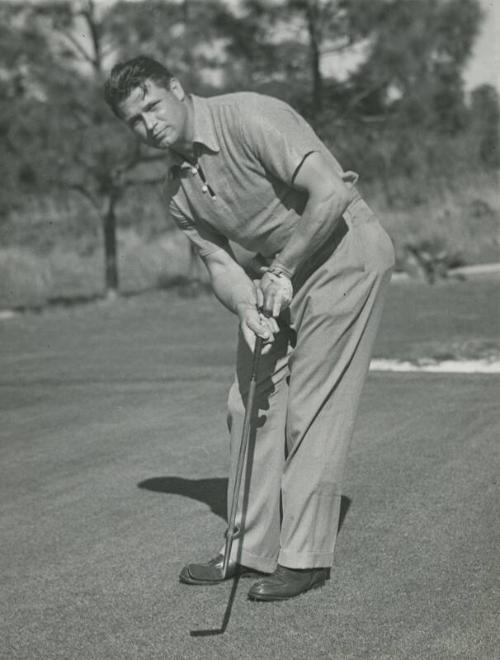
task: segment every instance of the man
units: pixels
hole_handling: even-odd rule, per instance
[[[256,334],[267,342],[258,378],[256,426],[249,450],[245,487],[237,519],[243,532],[233,545],[229,576],[251,570],[266,574],[250,587],[251,600],[283,600],[323,585],[331,567],[340,511],[342,470],[380,316],[384,293],[393,263],[393,245],[353,185],[358,175],[346,173],[303,118],[285,103],[264,95],[240,93],[204,98],[186,94],[180,82],[159,63],[143,56],[115,66],[104,89],[107,103],[144,143],[166,151],[168,166],[166,189],[170,213],[195,246],[207,267],[215,296],[239,317],[241,329],[235,380],[229,395],[230,461],[229,496],[232,490],[247,395],[251,358]],[[223,578],[221,553],[206,563],[187,565],[180,574],[181,582],[198,585],[219,583]],[[253,274],[245,271],[234,258],[230,241],[256,253]]]

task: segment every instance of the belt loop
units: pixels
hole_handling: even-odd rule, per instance
[[[349,225],[354,224],[359,221],[367,221],[376,217],[374,213],[362,197],[358,197],[348,205],[343,215]]]

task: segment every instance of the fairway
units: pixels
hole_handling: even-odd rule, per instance
[[[500,423],[498,412],[499,376],[442,376],[427,374],[371,374],[366,385],[346,471],[344,487],[344,516],[331,577],[324,588],[283,603],[258,604],[247,601],[248,580],[239,581],[225,634],[199,637],[190,633],[221,628],[232,585],[199,588],[178,584],[177,576],[185,561],[208,558],[217,548],[224,530],[227,446],[225,401],[235,355],[235,320],[210,297],[184,299],[171,292],[16,317],[0,324],[0,499],[0,571],[3,589],[0,604],[0,659],[66,658],[84,659],[315,658],[439,658],[488,659],[498,657],[498,556],[500,521],[497,507]],[[376,351],[378,357],[412,358],[426,351],[497,353],[499,337],[497,283],[450,283],[431,288],[410,284],[392,285]]]

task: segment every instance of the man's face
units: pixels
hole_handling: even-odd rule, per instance
[[[119,111],[122,118],[136,135],[145,143],[158,149],[166,149],[185,144],[189,139],[189,111],[184,92],[179,82],[172,78],[170,89],[164,89],[148,79],[145,84],[145,90],[139,87],[135,88],[125,100],[119,105]]]

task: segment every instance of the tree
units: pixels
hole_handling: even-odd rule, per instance
[[[232,35],[230,52],[235,61],[228,63],[233,69],[233,76],[240,81],[244,78],[256,87],[275,89],[311,117],[319,115],[324,107],[326,98],[325,81],[322,65],[325,56],[336,52],[340,52],[360,42],[366,35],[368,26],[353,24],[348,0],[247,0],[243,5],[243,14],[229,19],[232,23],[228,32]]]
[[[470,120],[473,133],[477,146],[480,162],[488,168],[496,168],[500,166],[500,137],[499,133],[500,121],[500,102],[497,90],[491,85],[484,84],[474,89],[471,94],[470,115]]]
[[[115,295],[119,287],[119,278],[117,262],[117,206],[128,187],[161,180],[156,176],[151,179],[135,178],[134,173],[142,163],[161,159],[160,155],[145,153],[125,131],[121,130],[102,99],[102,87],[106,74],[106,63],[117,48],[107,28],[107,14],[98,10],[94,0],[83,0],[78,3],[47,3],[33,7],[33,15],[42,32],[50,31],[53,35],[51,46],[55,58],[61,63],[63,75],[50,81],[49,91],[56,108],[53,122],[46,115],[45,120],[52,124],[52,152],[57,154],[57,165],[53,181],[83,196],[100,218],[102,228],[105,260],[105,290],[107,295]],[[86,35],[82,41],[77,34]]]
[[[19,205],[25,185],[35,186],[42,176],[34,170],[31,160],[33,153],[41,152],[45,139],[45,131],[43,127],[35,133],[33,128],[36,124],[39,110],[46,100],[44,85],[46,77],[46,64],[53,65],[39,55],[47,50],[46,38],[37,31],[27,18],[25,8],[19,5],[6,3],[0,5],[0,147],[2,154],[0,161],[0,175],[2,182],[2,194],[0,200],[0,216],[5,217],[11,208]],[[39,171],[44,172],[46,167],[41,167]]]
[[[405,124],[456,132],[463,128],[466,117],[462,78],[462,70],[469,56],[480,24],[481,14],[477,0],[422,0],[411,2],[404,0],[352,0],[352,21],[361,27],[368,21],[371,27],[367,58],[351,81],[352,98],[356,101],[350,104],[349,111],[371,116],[391,114],[393,122],[396,116]]]
[[[240,82],[244,78],[257,88],[274,88],[313,118],[320,118],[323,109],[333,108],[345,115],[372,118],[397,114],[404,122],[455,131],[463,128],[466,117],[462,80],[462,72],[479,27],[481,12],[477,0],[245,0],[241,16],[232,17],[230,51],[234,59],[229,65]],[[343,84],[332,76],[325,77],[323,64],[326,56],[356,47],[363,47],[365,55],[357,71]]]
[[[0,138],[3,130],[3,140],[12,150],[19,140],[11,140],[13,133],[28,132],[26,143],[40,143],[40,149],[30,155],[37,165],[36,169],[20,157],[19,168],[25,180],[43,170],[44,183],[78,193],[101,220],[105,258],[105,291],[113,295],[119,287],[116,232],[118,204],[130,186],[157,184],[163,176],[154,165],[162,161],[165,155],[142,147],[116,120],[102,98],[102,84],[113,61],[145,51],[163,61],[174,60],[181,74],[189,64],[191,82],[199,81],[201,70],[217,65],[218,55],[209,49],[218,34],[213,19],[221,7],[216,1],[184,0],[183,4],[153,0],[146,6],[140,2],[120,2],[104,9],[93,0],[64,0],[19,6],[7,4],[4,9],[7,26],[14,36],[5,48],[10,65],[6,70],[12,70],[12,59],[19,63],[17,68],[30,83],[31,89],[40,89],[39,99],[28,98],[32,113],[19,113],[20,103],[28,102],[23,95],[16,97],[16,111],[3,104],[4,116],[0,115]],[[34,36],[36,45],[27,53],[22,50],[27,36]],[[22,84],[12,74],[9,78],[10,88]],[[188,33],[197,38],[197,47],[189,47]]]

